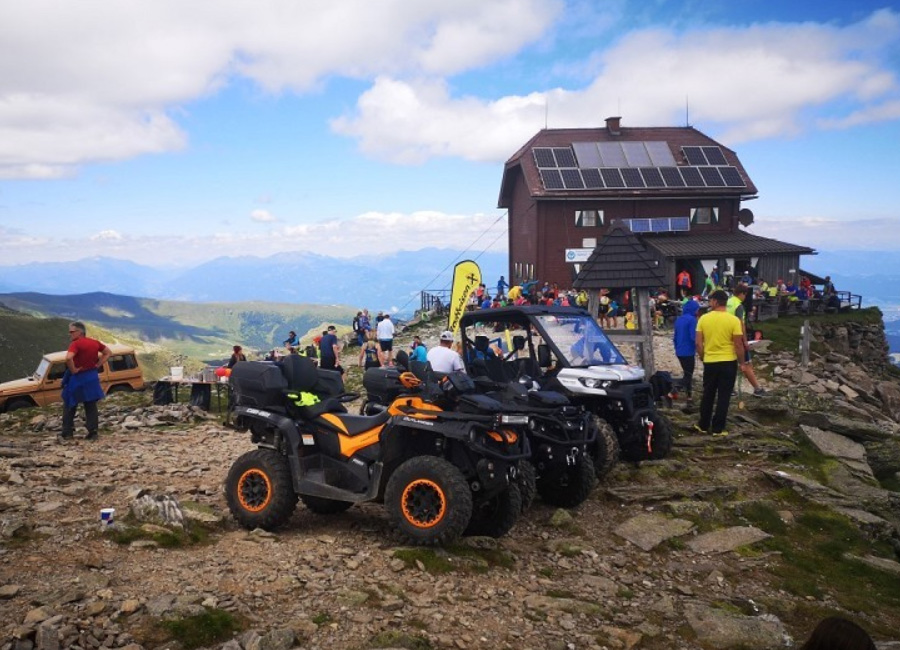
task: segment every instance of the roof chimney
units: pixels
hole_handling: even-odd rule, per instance
[[[605,120],[607,129],[610,135],[614,135],[616,136],[621,134],[620,127],[620,123],[621,117],[609,117]]]

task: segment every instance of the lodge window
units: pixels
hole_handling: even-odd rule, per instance
[[[604,216],[603,211],[591,210],[584,211],[575,211],[575,223],[576,227],[593,227],[602,226],[604,222]]]
[[[691,224],[703,224],[718,223],[718,207],[701,207],[691,209]]]

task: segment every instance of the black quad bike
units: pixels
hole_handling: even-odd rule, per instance
[[[535,390],[524,383],[477,372],[480,366],[474,363],[473,383],[478,395],[460,400],[457,407],[463,413],[478,412],[487,402],[527,424],[526,433],[531,451],[530,461],[520,463],[519,487],[523,498],[523,508],[527,508],[537,492],[547,503],[566,508],[577,506],[588,497],[596,482],[596,472],[590,450],[595,444],[598,431],[592,415],[579,406],[572,405],[566,397],[556,392]],[[434,382],[440,375],[432,372],[429,363],[410,362],[402,350],[396,357],[401,370],[377,369],[366,373],[364,381],[369,401],[365,408],[373,409],[373,404],[388,404],[405,391],[398,379],[402,370],[409,369],[426,384]],[[614,434],[609,430],[607,444],[613,448],[608,465],[603,468],[604,475],[618,458],[618,447]],[[479,337],[478,343],[487,342],[486,338]],[[482,366],[493,367],[492,360]]]
[[[652,386],[645,378],[644,369],[629,364],[587,311],[579,308],[548,306],[521,306],[467,312],[460,320],[464,348],[475,350],[476,336],[488,334],[500,340],[502,370],[505,377],[516,378],[528,377],[546,390],[557,391],[595,415],[599,432],[592,450],[595,464],[599,470],[613,450],[606,444],[609,438],[603,431],[612,431],[617,439],[622,459],[635,462],[666,457],[672,448],[672,425],[656,408]],[[477,355],[469,355],[464,360],[470,372],[477,371]]]
[[[229,509],[237,521],[246,528],[276,529],[288,522],[299,498],[313,513],[328,514],[342,512],[357,502],[382,501],[393,525],[412,544],[449,544],[471,526],[474,513],[492,517],[483,534],[503,535],[514,525],[521,508],[516,478],[518,460],[528,457],[527,438],[502,421],[499,413],[462,418],[453,412],[446,412],[441,404],[453,404],[467,388],[465,374],[442,383],[440,394],[398,400],[373,415],[349,415],[343,404],[359,396],[345,393],[339,372],[319,369],[307,358],[291,354],[282,363],[242,362],[235,365],[230,380],[234,395],[233,419],[237,429],[250,431],[257,448],[238,457],[228,473],[225,488]],[[411,374],[403,380],[415,385],[417,381]]]

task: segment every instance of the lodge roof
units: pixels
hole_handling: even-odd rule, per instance
[[[644,235],[641,241],[664,257],[675,258],[714,258],[742,256],[758,256],[770,254],[798,254],[802,255],[815,254],[815,250],[810,248],[755,235],[744,231],[730,232],[692,232],[688,235],[679,233],[652,235]]]
[[[758,191],[734,152],[693,127],[613,127],[598,128],[543,129],[522,146],[505,164],[498,206],[510,208],[514,181],[520,173],[530,195],[536,199],[605,199],[704,196],[747,198]],[[604,149],[618,155],[610,157],[604,155]],[[591,145],[601,148],[598,156]],[[556,150],[565,155],[554,158]],[[616,148],[623,143],[628,151]],[[645,144],[646,152],[641,151],[640,143]],[[630,157],[636,150],[640,157]],[[537,157],[542,159],[540,169]]]
[[[657,287],[665,284],[665,277],[658,260],[625,225],[619,222],[614,222],[604,238],[600,241],[587,261],[582,266],[573,283],[574,288],[594,290],[602,288],[621,289],[628,289],[640,287]]]

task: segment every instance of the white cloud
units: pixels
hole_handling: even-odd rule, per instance
[[[311,90],[331,74],[367,80],[381,74],[455,74],[517,52],[523,45],[540,37],[562,9],[562,0],[458,0],[452,3],[431,3],[418,0],[346,0],[342,2],[261,0],[250,6],[238,0],[222,0],[213,6],[166,0],[79,1],[32,0],[0,3],[0,167],[0,178],[54,178],[73,174],[85,162],[121,160],[143,154],[177,150],[184,147],[188,138],[172,116],[180,106],[216,92],[240,75],[270,92]]]
[[[363,152],[395,162],[415,163],[434,156],[456,156],[476,160],[502,160],[543,127],[546,106],[549,126],[557,128],[602,125],[603,117],[622,114],[624,126],[651,126],[683,123],[686,99],[690,101],[690,121],[730,145],[749,140],[795,134],[814,125],[831,128],[897,118],[900,89],[890,61],[900,35],[900,14],[882,9],[861,22],[844,27],[814,23],[753,25],[748,27],[691,29],[680,33],[670,29],[647,29],[630,33],[604,51],[587,56],[600,71],[590,84],[577,90],[558,89],[491,100],[451,96],[445,81],[381,77],[359,98],[355,113],[332,121],[334,131],[358,138]]]
[[[312,252],[332,257],[347,258],[362,255],[385,255],[401,250],[416,250],[434,245],[461,250],[471,247],[473,254],[486,250],[503,251],[507,245],[505,213],[466,215],[424,211],[409,214],[369,212],[348,220],[334,220],[302,225],[287,225],[264,232],[223,232],[208,236],[187,237],[180,235],[132,236],[109,230],[83,239],[43,239],[31,238],[0,229],[0,260],[7,265],[54,261],[73,261],[94,256],[115,257],[153,266],[196,264],[222,255],[222,251],[264,251],[268,254],[297,251]]]
[[[109,229],[101,231],[96,234],[91,236],[90,239],[93,241],[122,241],[124,238],[118,231]]]
[[[257,209],[252,211],[250,217],[252,221],[260,223],[271,223],[276,222],[279,220],[267,210],[263,209]]]

